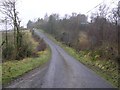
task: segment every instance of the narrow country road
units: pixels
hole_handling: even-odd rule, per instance
[[[42,33],[36,30],[33,31],[39,36],[44,39],[44,40],[50,47],[52,52],[52,56],[50,62],[43,66],[34,70],[31,72],[25,75],[18,80],[13,82],[8,86],[6,87],[11,88],[112,88],[112,85],[111,85],[105,80],[96,74],[91,70],[76,60],[65,52],[61,47],[57,45],[49,39]]]

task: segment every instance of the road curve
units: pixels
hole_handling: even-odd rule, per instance
[[[50,47],[52,52],[52,56],[50,61],[49,64],[45,65],[44,66],[32,71],[32,72],[29,73],[22,77],[21,77],[22,79],[16,81],[7,86],[6,88],[114,88],[108,82],[93,72],[93,71],[86,67],[82,64],[66,53],[61,47],[57,45],[49,39],[41,32],[37,31],[39,30],[34,30],[34,34],[35,33],[39,36],[44,39],[44,40]]]

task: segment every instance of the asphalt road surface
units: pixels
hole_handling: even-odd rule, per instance
[[[21,78],[13,82],[9,85],[8,84],[7,88],[112,88],[112,85],[111,85],[105,80],[99,76],[91,70],[76,60],[71,56],[66,53],[61,47],[57,45],[48,38],[42,33],[36,30],[33,31],[39,36],[44,39],[44,40],[50,47],[52,52],[52,56],[50,61],[46,64],[41,67],[34,70],[21,77]]]

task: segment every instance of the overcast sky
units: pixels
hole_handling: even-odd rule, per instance
[[[46,13],[49,15],[53,13],[57,13],[60,14],[61,18],[62,17],[66,14],[72,15],[70,14],[73,12],[79,13],[86,14],[86,12],[90,10],[100,3],[104,1],[106,3],[110,3],[115,0],[18,0],[17,8],[20,14],[19,15],[21,19],[22,22],[21,23],[24,27],[27,24],[28,20],[33,20],[39,18],[37,17],[43,18]]]

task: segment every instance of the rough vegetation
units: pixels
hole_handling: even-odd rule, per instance
[[[35,68],[40,66],[47,62],[50,58],[50,50],[44,42],[43,40],[42,40],[37,36],[36,35],[32,36],[31,32],[27,30],[27,31],[24,32],[24,37],[25,43],[28,43],[25,45],[28,45],[28,48],[27,46],[23,53],[27,55],[25,56],[24,54],[24,59],[22,56],[20,60],[16,60],[12,57],[14,56],[9,56],[10,58],[3,62],[2,65],[2,83],[3,85],[6,84],[12,80],[16,79],[17,77],[22,75],[27,72],[34,69]],[[12,38],[11,33],[8,34],[10,34],[10,38]],[[12,55],[15,53],[13,52],[11,55]],[[42,46],[44,43],[44,47]],[[12,50],[14,50],[13,48]],[[11,42],[11,39],[10,40]],[[11,44],[12,46],[12,43]],[[29,50],[26,50],[27,49]]]
[[[37,43],[33,44],[33,39],[30,38],[31,33],[27,31],[25,31],[21,34],[23,34],[23,38],[24,38],[22,41],[21,47],[19,48],[19,52],[17,56],[19,59],[19,60],[24,58],[27,57],[31,56],[35,47],[36,46],[32,46],[36,44]],[[15,34],[13,32],[9,32],[7,38],[8,36],[8,41],[7,46],[6,48],[6,44],[7,43],[3,44],[2,49],[2,58],[3,62],[7,60],[15,60],[16,58],[16,49],[14,45],[14,38],[13,40],[14,36],[13,34]],[[6,37],[5,33],[3,32],[2,36],[2,40],[5,41],[5,37]]]
[[[103,77],[110,82],[116,87],[118,87],[118,76],[119,78],[118,69],[118,63],[116,62],[112,62],[114,61],[103,58],[100,58],[99,51],[98,52],[96,51],[92,51],[84,50],[79,52],[79,53],[75,50],[69,47],[65,46],[62,47],[69,53],[69,54],[73,56],[78,60],[89,67],[90,68]]]
[[[16,6],[17,6],[17,1],[15,0],[5,0],[1,1],[0,9],[0,13],[5,16],[5,19],[1,19],[2,24],[6,25],[5,26],[3,34],[2,44],[0,44],[0,49],[1,47],[3,52],[3,56],[2,56],[4,61],[10,59],[20,60],[25,57],[29,56],[33,53],[31,53],[31,48],[29,46],[29,41],[28,43],[26,39],[26,42],[25,39],[24,39],[26,35],[24,35],[25,33],[21,31],[22,27],[20,26],[20,22],[21,22],[18,15],[19,11],[18,13]],[[12,31],[9,31],[8,28],[8,24],[10,29],[11,28]]]

